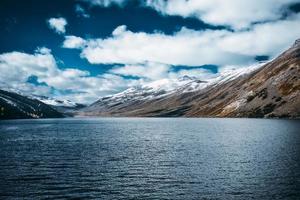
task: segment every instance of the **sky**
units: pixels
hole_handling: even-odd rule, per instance
[[[203,80],[220,75],[225,69],[246,67],[263,60],[270,60],[292,45],[294,41],[300,37],[300,0],[169,0],[25,0],[0,0],[0,88],[15,90],[27,94],[41,95],[62,99],[67,99],[80,103],[91,103],[101,97],[119,92],[131,87],[162,79],[176,79],[186,75]]]

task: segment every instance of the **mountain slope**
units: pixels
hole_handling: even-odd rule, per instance
[[[230,87],[229,92],[233,93],[231,97],[228,100],[226,105],[222,107],[222,111],[217,113],[217,116],[234,117],[244,116],[249,117],[300,117],[300,43],[298,39],[292,47],[257,71],[244,79],[234,81]],[[195,110],[196,114],[201,110]]]
[[[15,119],[36,118],[56,118],[63,117],[63,115],[54,109],[38,100],[29,98],[13,92],[3,91],[5,90],[0,90],[0,119]]]
[[[246,73],[232,72],[209,82],[204,82],[193,80],[177,87],[170,91],[155,89],[156,93],[148,93],[143,90],[130,89],[119,94],[106,97],[100,99],[96,102],[81,111],[78,115],[99,116],[164,116],[173,117],[177,116],[198,117],[300,117],[300,111],[300,42],[298,39],[291,48],[270,62],[251,72]]]

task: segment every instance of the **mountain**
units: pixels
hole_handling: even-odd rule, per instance
[[[74,112],[78,111],[78,110],[86,107],[86,105],[77,103],[70,100],[61,100],[50,97],[44,96],[40,96],[34,95],[30,98],[36,99],[50,106],[59,112],[62,113],[67,116],[73,116],[74,114]]]
[[[69,100],[61,100],[50,97],[44,96],[33,95],[29,97],[35,99],[36,99],[48,105],[60,107],[75,107],[79,105],[79,104],[76,103]]]
[[[15,119],[36,118],[58,118],[63,117],[63,114],[62,114],[51,107],[38,100],[23,96],[14,92],[7,91],[3,90],[0,90],[0,119]]]
[[[297,40],[292,47],[268,63],[254,67],[243,69],[228,71],[216,78],[205,81],[185,77],[181,80],[162,80],[140,87],[130,88],[120,93],[101,98],[96,102],[85,108],[80,110],[77,114],[87,116],[136,116],[159,117],[173,117],[177,116],[194,117],[281,117],[300,118],[300,40]]]

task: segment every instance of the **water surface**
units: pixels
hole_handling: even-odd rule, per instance
[[[300,122],[295,120],[235,119],[132,118],[100,118],[96,119],[60,119],[0,121],[0,199],[151,199],[300,199]]]

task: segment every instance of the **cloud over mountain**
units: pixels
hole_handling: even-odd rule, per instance
[[[111,37],[106,38],[86,39],[74,36],[68,36],[64,42],[64,47],[69,48],[77,48],[82,50],[81,57],[86,59],[93,64],[112,64],[116,63],[129,65],[150,62],[162,63],[172,65],[198,66],[207,64],[224,65],[242,65],[251,63],[257,55],[265,55],[273,57],[286,48],[300,35],[300,27],[298,26],[300,19],[300,14],[295,14],[286,19],[258,24],[253,25],[250,29],[238,31],[220,30],[200,30],[200,31],[184,28],[173,34],[169,35],[159,32],[155,33],[137,32],[133,32],[129,30],[123,25],[116,28],[112,33]]]
[[[103,95],[112,94],[129,87],[161,79],[174,79],[187,75],[205,80],[213,76],[219,75],[222,70],[228,68],[239,68],[250,65],[260,60],[272,59],[289,46],[300,34],[300,19],[299,0],[247,0],[243,1],[231,0],[173,0],[169,1],[161,0],[100,0],[58,1],[44,0],[33,5],[15,0],[11,0],[1,8],[1,12],[7,19],[2,22],[0,56],[0,86],[20,90],[25,92],[72,99],[81,102],[92,101]],[[45,46],[51,49],[39,48],[34,52],[35,48]],[[14,10],[16,3],[21,5]],[[22,13],[23,8],[29,11]]]
[[[57,62],[49,49],[45,48],[38,48],[34,54],[23,53],[17,51],[1,54],[0,55],[0,67],[1,71],[0,76],[0,87],[4,88],[8,88],[30,94],[32,93],[38,95],[57,95],[62,98],[71,99],[78,102],[89,102],[103,95],[118,91],[132,85],[134,81],[125,79],[119,76],[111,74],[107,74],[99,76],[91,76],[89,72],[73,68],[69,68],[61,69],[57,66]],[[38,84],[33,84],[28,81],[32,77],[36,77]]]

